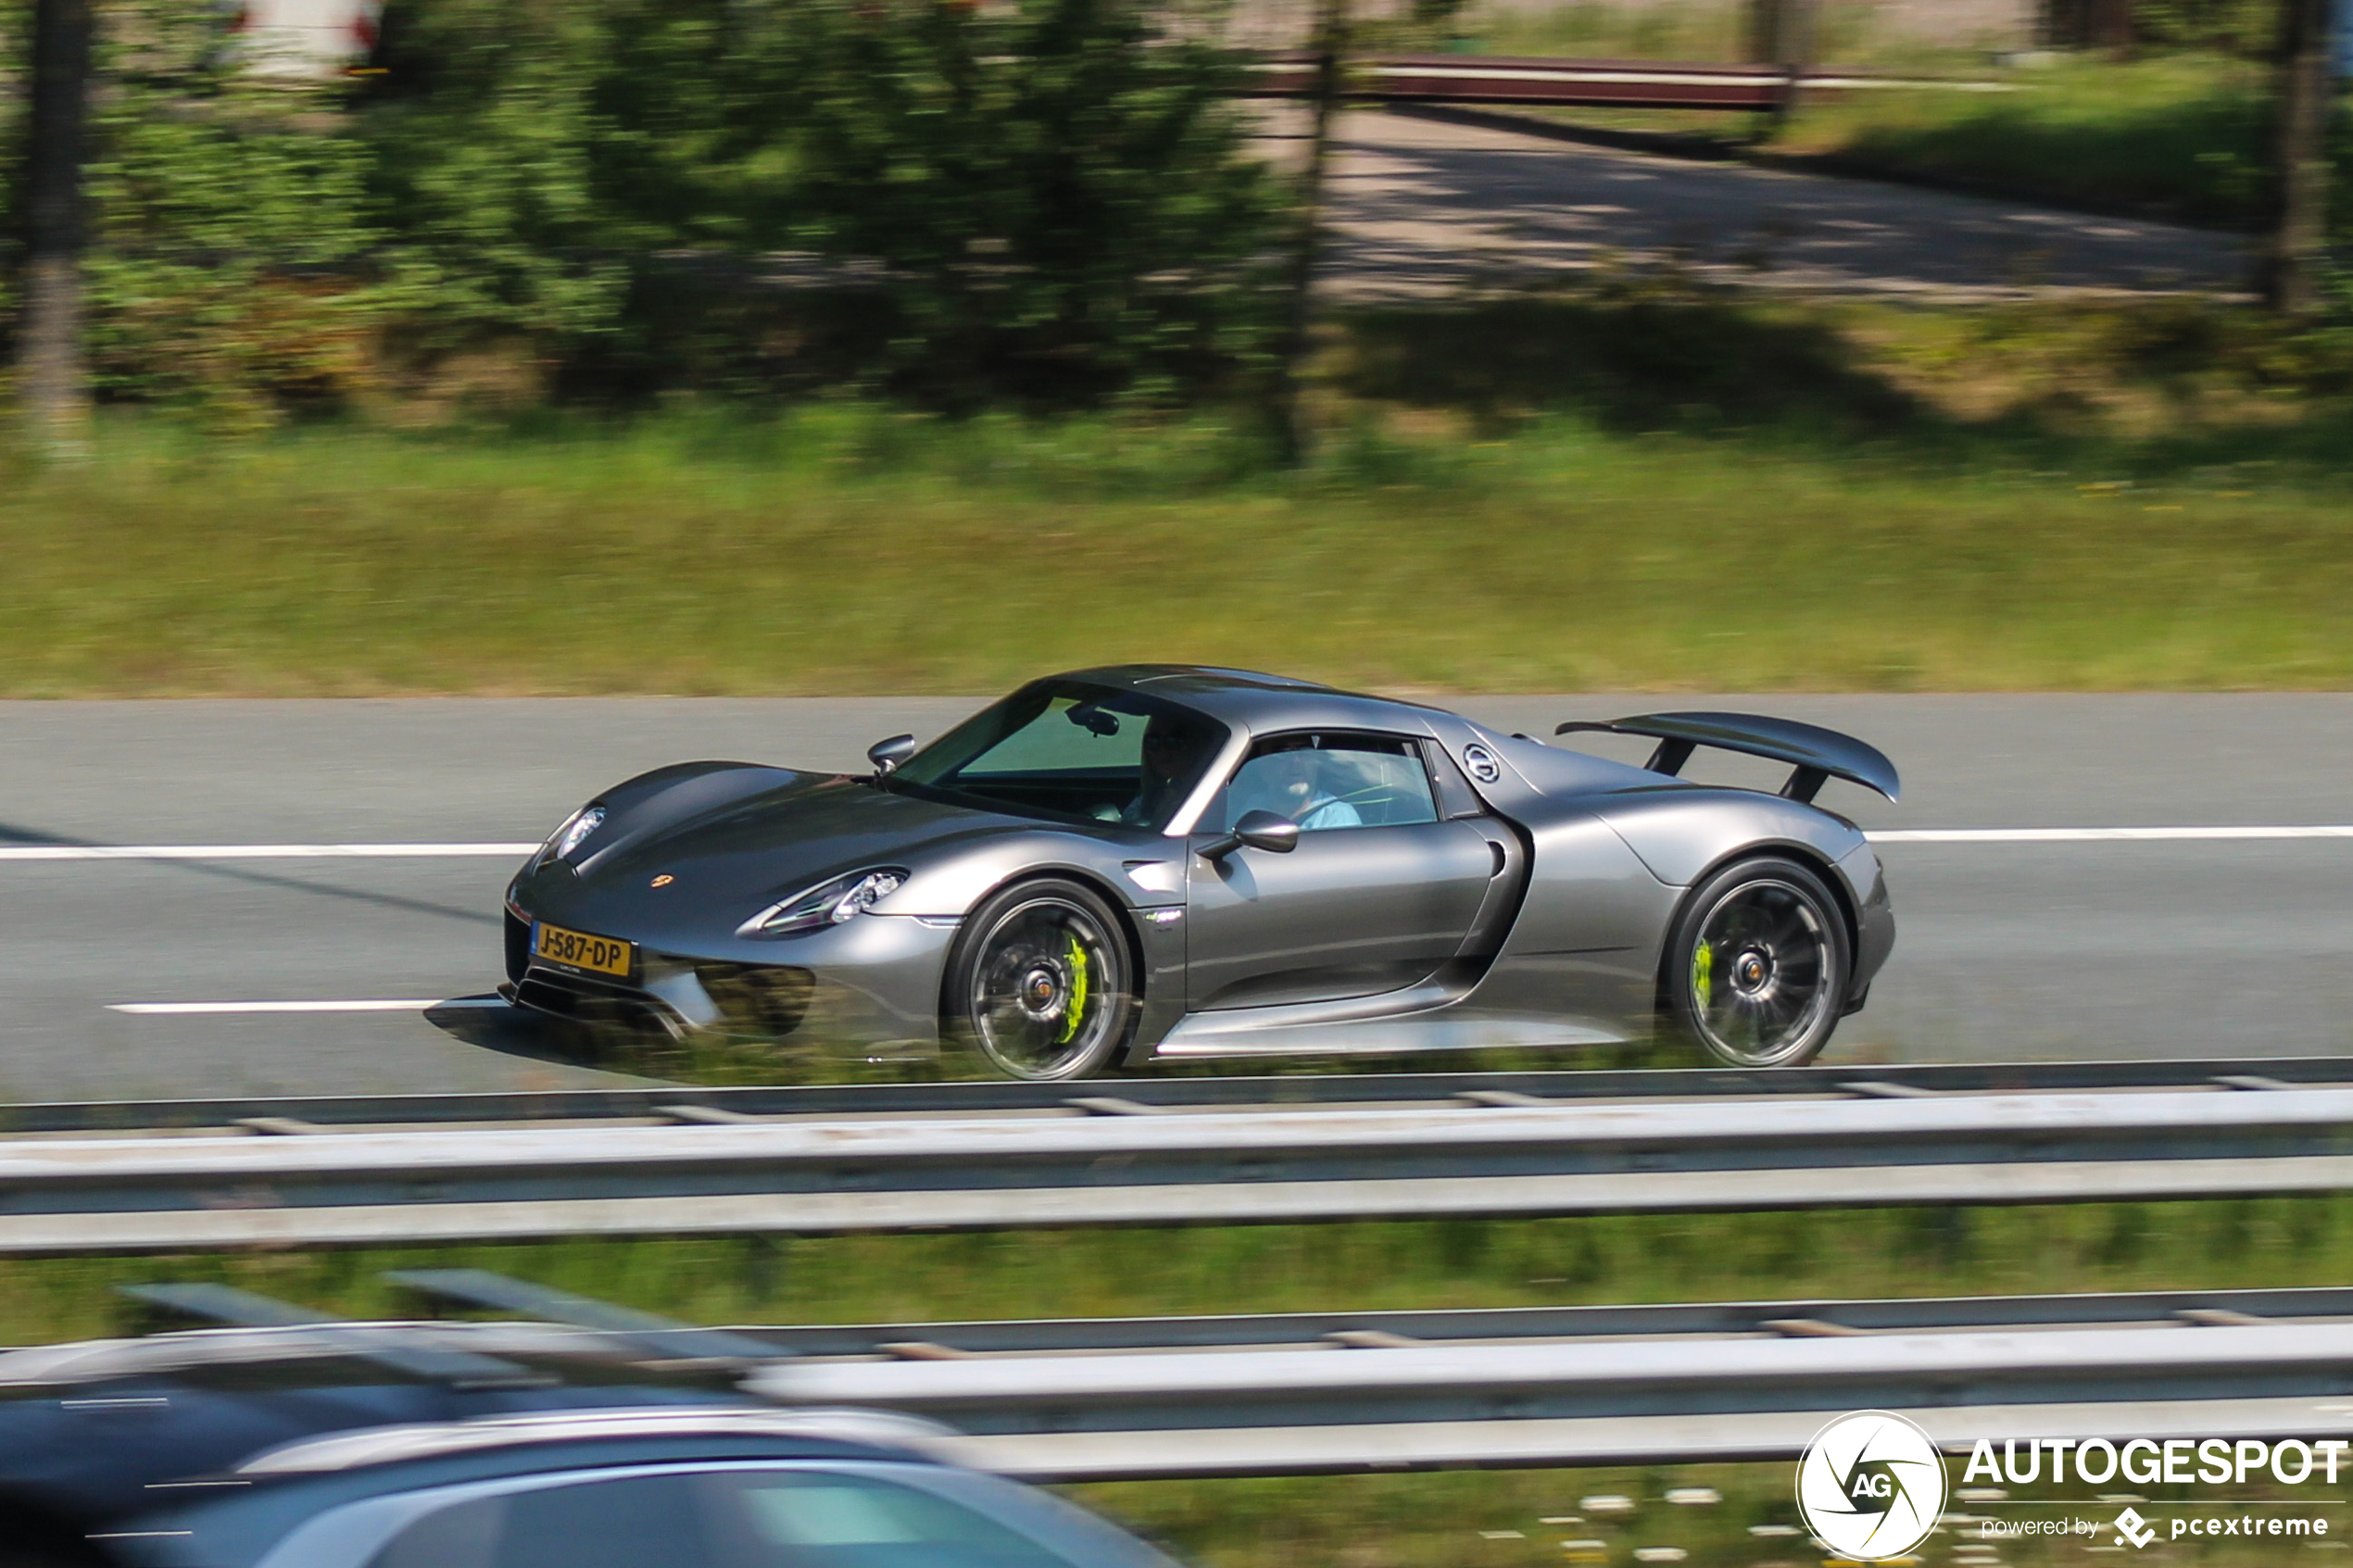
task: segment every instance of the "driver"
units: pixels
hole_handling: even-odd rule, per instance
[[[1156,714],[1150,719],[1141,739],[1139,783],[1137,796],[1119,814],[1117,820],[1126,825],[1152,827],[1165,821],[1177,808],[1201,768],[1200,746],[1196,727],[1166,715]]]

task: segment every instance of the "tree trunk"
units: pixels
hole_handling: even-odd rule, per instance
[[[74,460],[86,451],[89,395],[82,345],[82,256],[85,235],[82,186],[85,130],[85,104],[93,42],[92,0],[36,0],[33,12],[31,132],[26,166],[27,244],[19,363],[21,395],[32,441],[51,457]]]
[[[1320,0],[1314,46],[1316,56],[1307,157],[1299,185],[1298,225],[1289,260],[1285,306],[1287,316],[1277,350],[1275,431],[1280,460],[1288,467],[1305,461],[1311,443],[1301,401],[1304,367],[1310,347],[1314,274],[1320,248],[1322,195],[1332,123],[1340,101],[1344,56],[1348,44],[1351,0]]]
[[[2137,29],[2133,0],[2090,0],[2087,9],[2087,44],[2120,59],[2127,58],[2132,55],[2136,39]]]
[[[2327,122],[2334,89],[2332,0],[2285,0],[2277,76],[2276,225],[2263,270],[2263,294],[2276,310],[2295,314],[2310,313],[2320,307],[2320,274],[2324,262],[2330,166],[2326,143]]]

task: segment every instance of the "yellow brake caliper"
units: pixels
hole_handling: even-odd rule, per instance
[[[1703,940],[1695,946],[1692,967],[1693,991],[1699,1009],[1704,1011],[1712,1006],[1712,972],[1713,955],[1712,945]]]
[[[1085,949],[1075,936],[1068,936],[1067,960],[1070,967],[1071,978],[1063,1027],[1056,1044],[1066,1044],[1075,1036],[1082,1022],[1088,993],[1088,960]]]

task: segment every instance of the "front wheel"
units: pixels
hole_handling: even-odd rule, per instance
[[[1668,1022],[1720,1062],[1745,1069],[1793,1066],[1810,1060],[1826,1046],[1840,1019],[1851,965],[1849,939],[1837,902],[1817,873],[1793,859],[1767,857],[1738,861],[1707,877],[1687,898],[1670,934],[1662,975],[1662,998]]]
[[[1063,1081],[1085,1077],[1105,1065],[1125,1042],[1137,1014],[1137,999],[1127,948],[1116,916],[1101,897],[1080,884],[1058,879],[1021,883],[990,897],[967,919],[948,969],[943,1006],[945,1033],[977,1050],[991,1066],[1007,1076],[1032,1081]]]

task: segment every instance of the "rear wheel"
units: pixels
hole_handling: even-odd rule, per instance
[[[1036,1082],[1083,1078],[1104,1066],[1126,1041],[1139,1004],[1127,947],[1116,916],[1102,898],[1079,883],[1051,879],[1019,884],[990,897],[967,919],[949,967],[943,1010],[947,1033],[977,1050],[993,1068],[1009,1076]]]
[[[1795,1065],[1809,1060],[1826,1046],[1839,1021],[1851,965],[1849,941],[1838,904],[1817,873],[1791,859],[1767,857],[1738,861],[1707,877],[1684,902],[1667,947],[1661,994],[1671,1024],[1716,1059],[1731,1066],[1755,1068]]]

